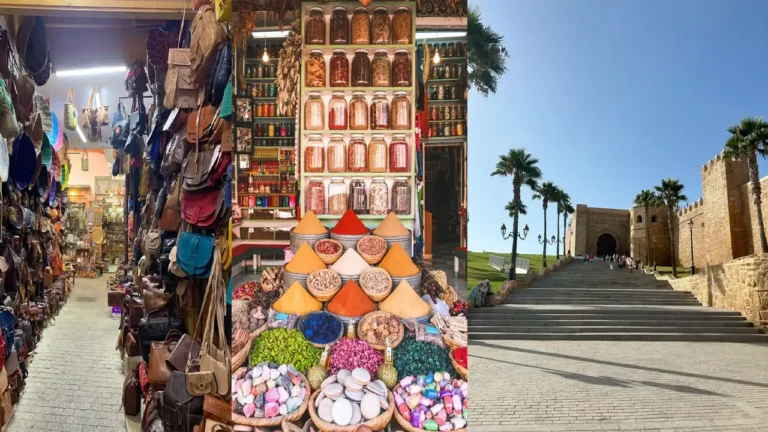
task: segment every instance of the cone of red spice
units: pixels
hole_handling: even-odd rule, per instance
[[[362,290],[360,286],[353,279],[347,282],[326,306],[327,310],[332,313],[344,317],[360,317],[375,310],[376,306]]]
[[[467,347],[458,348],[452,352],[453,357],[456,362],[463,367],[466,368],[468,367],[468,352]]]
[[[362,222],[352,210],[347,210],[339,220],[336,225],[332,230],[332,233],[343,235],[360,235],[369,234],[370,231]]]

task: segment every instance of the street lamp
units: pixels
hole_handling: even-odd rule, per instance
[[[539,244],[548,243],[549,245],[553,245],[557,240],[555,236],[553,235],[550,240],[544,240],[542,239],[542,235],[540,235],[539,234],[538,239]]]
[[[657,270],[656,259],[656,237],[654,236],[652,237],[653,241],[653,271],[656,272]]]
[[[688,225],[690,234],[690,243],[691,265],[691,276],[695,275],[694,255],[693,248],[693,233],[694,223],[692,219],[688,221]]]
[[[519,232],[511,232],[507,236],[507,229],[505,224],[502,224],[501,229],[501,233],[503,240],[513,239],[513,250],[511,256],[511,261],[509,273],[509,280],[515,280],[516,272],[515,248],[515,239],[518,238],[522,241],[527,237],[529,230],[527,223],[523,229],[523,235],[521,236]]]

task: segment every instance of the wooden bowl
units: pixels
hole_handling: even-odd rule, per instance
[[[404,337],[405,329],[403,323],[392,314],[384,311],[375,311],[367,314],[362,318],[358,324],[357,330],[358,332],[358,336],[361,340],[365,340],[360,335],[360,330],[367,321],[379,316],[391,317],[396,319],[399,325],[399,337],[395,340],[390,339],[391,348],[393,349],[401,343]],[[369,346],[379,351],[383,351],[387,348],[385,344],[372,344],[366,340]]]
[[[380,302],[387,298],[390,294],[392,290],[392,278],[386,270],[377,267],[373,267],[362,272],[359,279],[359,284],[361,288],[370,299],[375,302]],[[363,281],[364,279],[364,275],[370,272],[377,272],[385,275],[388,282],[388,286],[386,290],[381,292],[376,292],[372,291],[366,287]]]
[[[259,427],[273,427],[280,426],[284,420],[292,423],[300,420],[306,411],[310,400],[310,390],[311,388],[306,378],[303,374],[299,374],[304,383],[306,390],[306,396],[301,406],[293,412],[283,416],[278,416],[271,418],[251,418],[232,412],[232,422],[236,425],[243,425]]]
[[[359,254],[367,263],[371,265],[375,265],[379,263],[383,258],[387,251],[387,244],[385,240],[381,237],[373,235],[370,235],[363,237],[357,242],[356,249]],[[360,243],[364,241],[374,241],[379,243],[382,249],[380,253],[375,255],[369,255],[361,251]]]
[[[449,352],[449,357],[454,368],[457,372],[465,381],[468,380],[468,369],[460,365],[454,358],[453,354],[453,350]]]
[[[425,429],[417,428],[412,426],[409,421],[405,420],[399,413],[398,410],[394,410],[394,417],[397,422],[402,428],[408,432],[429,432]],[[463,428],[452,432],[467,432],[467,428]]]
[[[342,287],[342,277],[336,272],[329,269],[321,269],[313,272],[307,277],[307,289],[313,297],[319,301],[324,302],[330,301]],[[322,272],[333,274],[335,280],[333,289],[325,291],[321,291],[314,288],[312,282],[315,277]]]
[[[375,418],[359,424],[346,426],[342,426],[326,422],[319,417],[315,408],[315,401],[317,397],[322,390],[317,390],[311,397],[309,401],[309,415],[316,428],[324,432],[355,432],[359,426],[364,425],[375,431],[384,430],[391,420],[392,416],[396,409],[392,393],[388,391],[387,397],[389,405],[389,408]]]
[[[317,348],[325,348],[325,346],[335,343],[337,341],[343,336],[345,327],[343,322],[335,315],[329,312],[323,311],[318,311],[316,312],[312,312],[299,318],[296,324],[296,329],[300,331],[303,336],[303,324],[305,320],[309,317],[313,315],[320,314],[326,314],[330,316],[335,320],[339,321],[339,325],[340,329],[338,335],[336,335],[335,339],[326,344],[322,344],[313,342],[308,340],[307,341]]]
[[[344,250],[343,245],[338,240],[330,239],[322,239],[314,244],[314,250],[320,258],[326,265],[330,265],[336,262],[341,256]],[[339,246],[339,251],[336,253],[331,255],[322,253],[318,250],[318,245],[322,242],[331,242]]]

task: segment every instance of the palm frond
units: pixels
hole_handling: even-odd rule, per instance
[[[506,62],[508,54],[503,41],[503,37],[491,28],[482,24],[480,8],[476,6],[469,11],[467,28],[468,44],[468,81],[470,86],[485,96],[496,92],[499,78],[506,72]]]

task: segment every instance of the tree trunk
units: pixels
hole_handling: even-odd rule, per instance
[[[649,206],[646,202],[645,207],[645,224],[646,238],[647,250],[647,254],[645,262],[648,263],[651,258],[651,250],[650,241],[651,243],[650,234],[650,230],[649,226],[650,220],[648,215],[649,211]]]
[[[753,199],[756,209],[756,215],[760,239],[761,253],[768,253],[768,242],[766,239],[766,234],[764,225],[762,212],[761,185],[759,177],[759,170],[756,152],[752,152],[748,158],[749,168],[749,175],[752,188]]]
[[[546,254],[547,244],[547,220],[546,216],[547,208],[547,203],[545,199],[543,206],[544,214],[544,219],[543,248],[543,252],[542,256],[543,260],[543,268],[547,268],[547,258]]]
[[[521,186],[519,181],[515,180],[513,183],[513,198],[514,206],[513,229],[512,236],[513,234],[513,242],[511,260],[509,275],[509,280],[516,280],[516,269],[517,247],[518,236],[519,218],[519,210],[520,192]]]
[[[676,263],[675,256],[674,233],[674,226],[673,219],[674,211],[672,206],[667,206],[668,225],[670,236],[670,246],[672,273],[673,277],[677,278]]]
[[[559,247],[560,243],[560,235],[559,237],[560,231],[559,225],[560,217],[560,210],[558,206],[557,216],[557,220],[556,225],[557,230],[556,253],[556,259],[560,260],[560,251]]]
[[[566,242],[567,232],[566,225],[568,213],[564,212],[563,213],[563,256],[567,258],[566,246]]]

